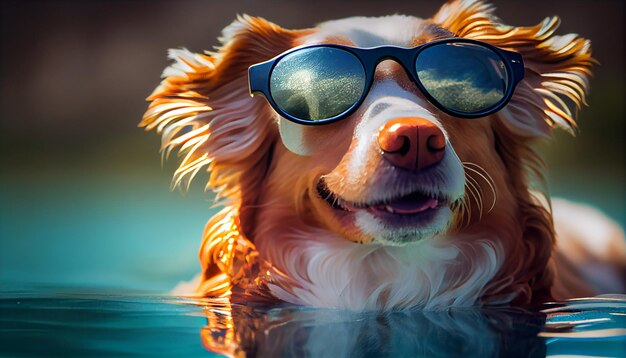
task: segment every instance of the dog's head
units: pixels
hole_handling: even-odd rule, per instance
[[[141,125],[162,133],[164,154],[178,148],[183,157],[175,176],[175,183],[185,185],[205,166],[210,172],[208,186],[240,214],[242,232],[254,237],[256,211],[264,209],[290,211],[300,222],[324,228],[354,242],[400,245],[467,228],[480,221],[507,222],[520,213],[515,209],[520,187],[526,190],[526,180],[517,173],[533,158],[526,146],[533,138],[549,136],[552,128],[559,127],[572,131],[575,125],[569,103],[577,107],[584,102],[592,62],[588,41],[575,35],[555,36],[558,18],[548,18],[533,28],[504,26],[493,16],[491,7],[477,1],[452,1],[430,19],[396,15],[377,18],[350,18],[322,23],[313,29],[287,30],[259,18],[241,17],[223,31],[223,46],[215,53],[196,54],[185,50],[172,50],[169,55],[176,62],[164,72],[164,80],[148,100],[152,101]],[[452,36],[479,40],[522,55],[526,73],[507,105],[496,113],[477,119],[458,118],[438,110],[416,86],[402,66],[394,60],[384,60],[377,65],[372,84],[362,104],[346,118],[329,124],[310,126],[294,123],[278,115],[263,97],[250,97],[247,75],[248,67],[276,56],[297,46],[329,43],[361,47],[388,45],[412,47]]]

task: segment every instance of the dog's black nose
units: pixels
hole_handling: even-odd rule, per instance
[[[421,170],[436,164],[443,158],[446,142],[444,134],[436,124],[428,120],[417,117],[405,117],[394,119],[388,122],[379,129],[378,138],[379,145],[383,152],[383,157],[395,166],[412,170]]]

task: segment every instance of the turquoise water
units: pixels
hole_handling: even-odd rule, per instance
[[[69,355],[88,356],[164,355],[195,356],[208,353],[200,344],[198,332],[203,325],[202,309],[180,299],[139,295],[124,295],[85,293],[35,293],[13,291],[3,293],[0,302],[0,356],[65,356]]]
[[[547,305],[536,311],[516,309],[453,309],[439,312],[405,311],[381,314],[312,309],[283,305],[269,307],[232,305],[223,300],[196,300],[139,293],[113,294],[102,290],[90,292],[45,288],[9,290],[4,287],[0,301],[0,356],[135,356],[214,356],[229,355],[340,357],[346,356],[433,357],[539,357],[560,355],[626,357],[626,296],[609,296]]]

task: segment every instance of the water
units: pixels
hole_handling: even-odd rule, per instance
[[[196,300],[138,293],[119,295],[98,291],[77,293],[70,290],[40,289],[34,290],[5,290],[0,297],[0,356],[122,356],[133,355],[156,356],[213,356],[230,355],[340,357],[344,356],[437,357],[539,357],[564,355],[626,357],[626,296],[607,296],[547,305],[540,310],[532,311],[511,308],[493,309],[453,309],[439,312],[407,311],[378,314],[304,308],[287,305],[267,306],[230,305],[227,300],[211,299]]]

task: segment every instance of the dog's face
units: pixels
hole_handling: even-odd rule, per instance
[[[306,126],[278,117],[282,142],[290,153],[278,150],[276,155],[289,155],[291,160],[279,160],[270,175],[287,178],[306,177],[306,180],[293,180],[299,184],[279,193],[286,202],[300,196],[304,201],[299,207],[310,207],[309,211],[320,224],[345,238],[356,242],[398,245],[426,239],[446,232],[457,225],[452,225],[462,206],[468,180],[490,200],[495,199],[485,180],[492,180],[483,168],[502,169],[495,156],[490,118],[476,119],[462,119],[447,115],[428,102],[400,64],[386,59],[377,66],[374,81],[363,103],[356,112],[341,121],[325,125]],[[359,47],[371,47],[385,45],[412,47],[437,39],[452,37],[452,33],[430,22],[408,16],[391,16],[379,18],[351,18],[323,23],[313,33],[298,40],[304,45],[339,43]],[[464,162],[474,171],[480,173],[467,179]]]

